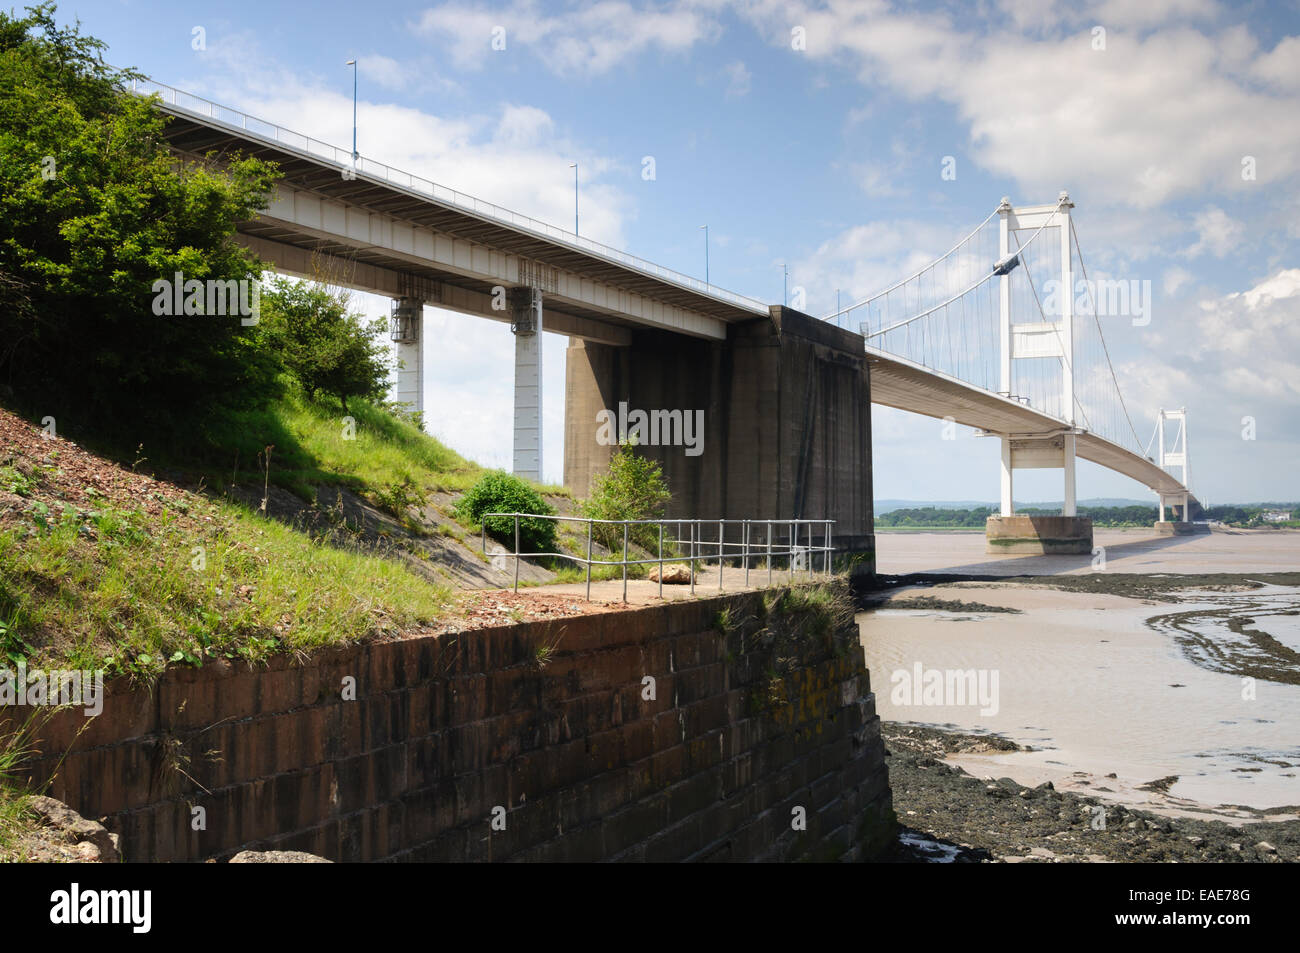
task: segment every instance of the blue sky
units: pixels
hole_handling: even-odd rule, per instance
[[[1018,204],[1048,203],[1067,187],[1088,266],[1099,276],[1153,282],[1152,322],[1104,324],[1124,393],[1144,440],[1159,406],[1189,408],[1194,489],[1208,502],[1300,498],[1294,471],[1300,445],[1300,5],[1176,0],[1052,4],[1021,0],[953,5],[602,0],[574,3],[191,3],[102,0],[62,5],[58,13],[108,42],[111,62],[339,145],[351,142],[352,72],[343,62],[360,59],[359,151],[366,155],[571,229],[573,213],[572,161],[579,161],[581,232],[664,265],[704,277],[703,223],[709,225],[712,283],[774,303],[782,299],[782,262],[815,315],[884,286],[946,250],[1008,195]],[[509,466],[512,340],[507,329],[466,315],[428,311],[426,407],[430,430],[483,463]],[[875,479],[878,498],[997,499],[998,447],[962,429],[956,441],[943,441],[938,421],[875,408]],[[564,337],[545,336],[545,469],[558,482],[562,468]],[[1081,461],[1079,495],[1149,498],[1145,487]],[[1060,472],[1018,472],[1018,499],[1060,499]],[[386,299],[358,297],[369,314],[387,313]],[[955,160],[956,179],[940,177],[945,155]],[[655,180],[641,177],[645,156],[654,156]],[[504,28],[505,50],[491,49],[496,27]],[[1254,440],[1241,439],[1246,417],[1254,418]],[[1241,175],[1246,156],[1254,158],[1255,178]]]

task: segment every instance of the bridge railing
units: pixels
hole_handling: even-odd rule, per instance
[[[704,294],[743,308],[766,314],[767,306],[758,300],[724,289],[550,224],[365,157],[354,157],[350,151],[302,134],[151,79],[132,80],[131,91],[141,95],[156,95],[173,110],[198,116],[311,158],[326,161],[352,173],[363,175],[422,197],[465,210],[481,216],[602,257],[613,263],[626,266],[694,292]]]
[[[662,599],[665,565],[687,562],[691,594],[695,592],[699,564],[716,561],[718,568],[717,590],[724,590],[724,563],[738,563],[744,574],[744,587],[749,588],[751,570],[766,570],[769,586],[775,579],[776,561],[785,560],[789,579],[801,572],[829,576],[832,571],[832,519],[753,520],[749,519],[689,520],[611,520],[566,516],[548,516],[515,512],[483,514],[481,550],[487,556],[487,521],[493,519],[513,519],[514,550],[490,554],[514,560],[514,591],[518,591],[521,559],[542,557],[561,558],[585,567],[586,599],[591,600],[592,567],[622,568],[623,602],[627,601],[628,566],[658,565],[658,594]],[[520,521],[524,519],[586,524],[586,557],[565,552],[526,551],[521,548]],[[631,559],[631,527],[652,526],[657,528],[657,556]],[[594,553],[595,525],[621,527],[621,554],[615,552],[605,559]],[[734,528],[735,540],[727,540],[728,527]]]

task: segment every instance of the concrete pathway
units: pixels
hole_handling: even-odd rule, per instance
[[[699,568],[693,595],[689,584],[663,584],[662,589],[662,600],[671,600],[711,597],[723,593],[760,589],[769,585],[769,574],[767,570],[750,569],[747,586],[745,571],[741,568],[728,566],[724,569],[720,590],[717,565]],[[627,603],[638,605],[645,605],[660,601],[660,587],[657,581],[628,579],[627,584]],[[591,599],[600,602],[623,602],[624,582],[619,579],[591,583]],[[584,598],[586,591],[585,582],[532,587],[528,589],[521,588],[520,593],[535,592]],[[822,572],[811,573],[800,571],[793,575],[794,581],[815,581],[826,578]],[[773,570],[770,584],[777,585],[790,581],[791,575],[787,570]]]

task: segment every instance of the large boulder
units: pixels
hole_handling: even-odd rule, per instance
[[[686,564],[677,563],[663,565],[663,583],[668,584],[689,584],[691,580],[690,570]],[[649,580],[655,582],[659,581],[659,568],[656,564],[649,572]]]

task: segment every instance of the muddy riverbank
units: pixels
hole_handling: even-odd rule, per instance
[[[1285,846],[1300,816],[1300,573],[1129,574],[1100,572],[1086,575],[1006,578],[896,577],[865,597],[858,619],[880,713],[897,740],[891,779],[899,793],[899,821],[931,836],[1005,856],[1104,860],[1179,859],[1249,860],[1292,859]],[[1107,829],[1126,832],[1108,846],[1081,836],[1093,831],[1092,807],[1105,809]]]
[[[1020,750],[1018,745],[1003,738],[948,731],[930,727],[886,721],[883,726],[894,806],[902,829],[894,860],[901,862],[1153,862],[1275,863],[1300,861],[1300,820],[1269,820],[1276,810],[1257,811],[1253,820],[1229,821],[1182,816],[1172,817],[1108,802],[1101,797],[1059,790],[1049,781],[1033,788],[1006,777],[976,777],[948,760],[953,757]]]

